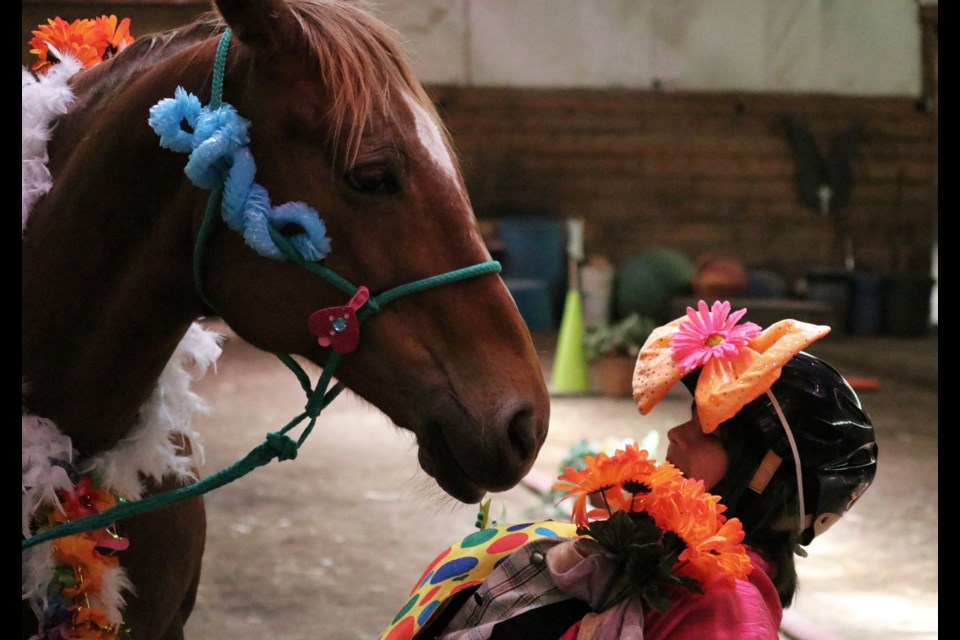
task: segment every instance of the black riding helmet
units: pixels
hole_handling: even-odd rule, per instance
[[[828,528],[850,509],[872,482],[876,473],[878,449],[871,421],[855,392],[843,377],[830,364],[801,351],[789,360],[782,368],[780,377],[770,389],[793,435],[801,465],[805,516],[801,542],[805,545]],[[765,393],[742,408],[735,418],[754,424],[762,435],[767,447],[784,460],[782,465],[794,473],[793,454],[789,438],[770,397]],[[685,385],[693,394],[699,376],[699,369],[682,378]]]

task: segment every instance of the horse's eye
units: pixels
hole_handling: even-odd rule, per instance
[[[382,164],[369,164],[354,167],[349,170],[345,177],[347,183],[351,188],[359,193],[370,194],[389,194],[396,193],[399,188],[398,182],[388,167]]]

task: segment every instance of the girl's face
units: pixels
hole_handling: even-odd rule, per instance
[[[686,477],[702,480],[706,491],[711,490],[726,474],[728,462],[727,454],[718,438],[713,435],[703,434],[695,408],[694,407],[690,420],[669,430],[667,435],[669,443],[665,458],[684,473]]]

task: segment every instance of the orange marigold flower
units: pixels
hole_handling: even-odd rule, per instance
[[[753,567],[742,543],[744,534],[741,523],[738,518],[732,518],[721,525],[714,534],[702,537],[693,544],[688,543],[687,548],[680,554],[677,571],[678,574],[693,578],[706,587],[721,579],[725,579],[729,582],[747,577]]]
[[[702,515],[703,510],[696,497],[684,492],[690,485],[686,482],[681,482],[676,486],[681,490],[671,491],[666,491],[657,496],[657,500],[651,500],[646,506],[646,510],[654,519],[660,528],[674,532],[686,541],[692,530],[699,526],[698,517]]]
[[[681,478],[678,486],[659,493],[654,500],[650,500],[646,510],[654,517],[659,527],[672,531],[684,539],[687,544],[696,543],[700,538],[717,530],[727,520],[722,514],[726,507],[719,503],[720,496],[705,492],[702,481],[688,478]]]

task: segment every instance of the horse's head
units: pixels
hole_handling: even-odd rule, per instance
[[[408,282],[491,260],[476,223],[458,164],[432,105],[402,59],[388,28],[350,3],[270,0],[217,0],[219,10],[235,36],[227,67],[224,96],[250,123],[250,148],[257,165],[257,182],[266,188],[273,202],[302,201],[320,213],[332,247],[323,264],[353,284],[366,286],[374,294]],[[494,273],[446,285],[398,299],[364,322],[358,347],[338,364],[337,379],[417,436],[420,465],[450,494],[464,502],[475,501],[487,490],[504,490],[516,484],[531,466],[547,433],[549,404],[541,368],[525,325],[501,279]],[[220,228],[213,236],[204,268],[205,287],[218,312],[244,339],[268,351],[297,354],[323,366],[329,352],[308,329],[308,318],[319,309],[347,303],[348,295],[296,264],[263,258],[246,246],[240,235]],[[281,232],[294,235],[303,230],[294,224]]]

